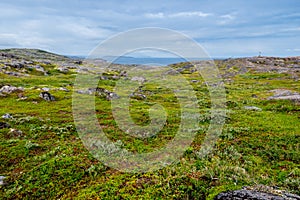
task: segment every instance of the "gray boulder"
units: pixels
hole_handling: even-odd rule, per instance
[[[284,200],[286,199],[282,197],[277,195],[267,193],[252,191],[243,189],[243,190],[228,191],[226,192],[221,193],[214,198],[214,200],[250,200],[248,199],[255,200]]]
[[[9,128],[10,128],[10,125],[9,124],[4,122],[0,122],[0,129]]]
[[[269,91],[275,94],[267,99],[269,100],[285,100],[300,101],[300,94],[296,92],[293,92],[289,90],[281,89],[277,89]]]
[[[7,86],[3,86],[0,90],[0,93],[4,93],[8,94],[16,92],[23,92],[24,90],[25,89],[21,87],[17,87],[11,86],[5,85]]]
[[[48,101],[55,101],[54,95],[53,97],[49,92],[41,92],[39,96],[45,100]]]
[[[5,114],[1,116],[3,117],[1,118],[6,119],[12,119],[12,116],[8,113]]]
[[[276,189],[272,187],[262,185],[258,185],[258,186],[251,187],[247,186],[240,190],[222,192],[215,197],[214,200],[264,200],[300,200],[300,196],[286,192],[286,191]]]

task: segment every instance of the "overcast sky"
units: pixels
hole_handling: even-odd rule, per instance
[[[225,57],[256,56],[262,51],[262,55],[273,56],[291,56],[300,55],[300,0],[253,0],[249,1],[235,0],[204,1],[200,0],[171,1],[155,0],[148,1],[136,0],[109,1],[97,0],[0,0],[0,48],[20,47],[25,48],[37,48],[67,55],[86,55],[102,41],[118,33],[135,28],[150,27],[158,27],[172,29],[183,33],[192,38],[202,45],[212,57]]]

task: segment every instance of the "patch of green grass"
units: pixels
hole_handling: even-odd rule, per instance
[[[10,94],[5,97],[0,97],[1,105],[0,115],[10,113],[14,118],[0,120],[10,124],[11,128],[22,131],[22,134],[13,134],[9,128],[0,129],[0,175],[6,176],[6,185],[0,187],[0,199],[9,199],[31,198],[40,199],[211,199],[220,192],[230,189],[239,189],[245,185],[265,184],[279,187],[300,195],[300,165],[299,142],[300,136],[299,105],[293,102],[285,101],[266,100],[272,89],[282,88],[294,90],[300,87],[299,82],[287,79],[286,74],[261,73],[238,75],[225,85],[227,98],[227,111],[226,123],[223,130],[212,153],[201,159],[196,155],[201,146],[210,122],[210,110],[211,104],[207,87],[203,84],[203,80],[195,74],[183,74],[188,81],[198,79],[199,83],[191,83],[198,99],[200,118],[198,132],[192,144],[178,162],[157,171],[138,174],[122,173],[104,165],[98,161],[86,150],[79,137],[73,121],[72,108],[72,87],[76,76],[71,74],[59,75],[51,76],[33,76],[20,78],[0,75],[0,85],[9,85],[25,87],[24,96],[29,97],[24,100],[19,100],[16,94]],[[96,97],[95,105],[96,115],[101,126],[107,137],[115,142],[121,140],[127,150],[137,153],[150,152],[164,147],[169,141],[173,139],[179,128],[181,111],[179,103],[172,90],[150,83],[146,83],[142,90],[147,95],[146,99],[130,99],[129,113],[135,124],[145,126],[151,124],[148,109],[158,103],[165,108],[167,119],[165,126],[157,135],[147,138],[136,138],[123,132],[113,118],[111,103],[104,98]],[[39,97],[41,87],[49,87],[52,95],[57,99],[53,102],[45,101]],[[98,86],[112,91],[116,84],[116,80],[100,80]],[[262,111],[245,110],[243,106],[258,106]],[[60,87],[67,87],[71,92],[60,91]],[[178,68],[186,64],[181,63]]]

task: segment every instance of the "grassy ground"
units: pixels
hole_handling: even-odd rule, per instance
[[[20,133],[11,132],[9,128],[0,129],[0,175],[6,176],[6,185],[0,187],[0,199],[14,199],[18,198],[31,199],[185,199],[211,199],[220,192],[230,189],[239,189],[245,185],[264,184],[281,188],[299,195],[300,187],[300,153],[299,149],[300,129],[300,105],[290,101],[270,101],[265,98],[272,95],[269,90],[281,88],[300,92],[300,83],[290,79],[288,74],[258,73],[253,72],[235,76],[230,82],[225,83],[226,89],[228,114],[222,134],[218,140],[213,153],[200,160],[195,152],[200,149],[210,120],[206,115],[211,103],[207,97],[208,91],[203,85],[203,81],[194,74],[185,73],[185,77],[189,80],[199,79],[199,82],[191,83],[197,95],[202,119],[199,125],[200,129],[192,144],[178,162],[165,168],[152,172],[136,174],[124,173],[105,166],[97,160],[86,150],[77,134],[72,115],[72,88],[75,78],[73,74],[42,76],[33,76],[21,78],[15,78],[0,74],[0,85],[6,85],[21,86],[25,88],[24,95],[29,98],[20,101],[15,93],[4,97],[0,97],[0,114],[10,113],[14,118],[0,120],[9,123],[11,127],[23,131]],[[125,148],[133,152],[149,152],[165,145],[176,133],[180,119],[180,107],[174,95],[169,89],[156,87],[147,83],[143,90],[155,93],[145,100],[132,99],[130,108],[134,121],[138,124],[149,124],[148,108],[155,102],[159,102],[165,107],[168,117],[166,125],[158,135],[149,139],[133,138],[123,133],[119,129],[114,120],[111,111],[110,102],[104,98],[96,98],[96,112],[105,133],[113,141],[122,140]],[[57,100],[53,102],[48,102],[40,98],[39,94],[42,87],[49,87]],[[101,80],[98,85],[111,90],[116,82],[112,80]],[[243,106],[258,106],[262,111],[245,110]],[[68,88],[70,92],[60,91],[60,87]]]

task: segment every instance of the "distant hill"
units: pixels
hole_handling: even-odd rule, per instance
[[[46,60],[61,61],[66,61],[70,60],[70,58],[66,56],[60,55],[42,50],[38,49],[17,48],[12,48],[10,49],[4,49],[0,50],[0,52],[7,53],[22,59],[29,60],[43,60],[48,59]]]

